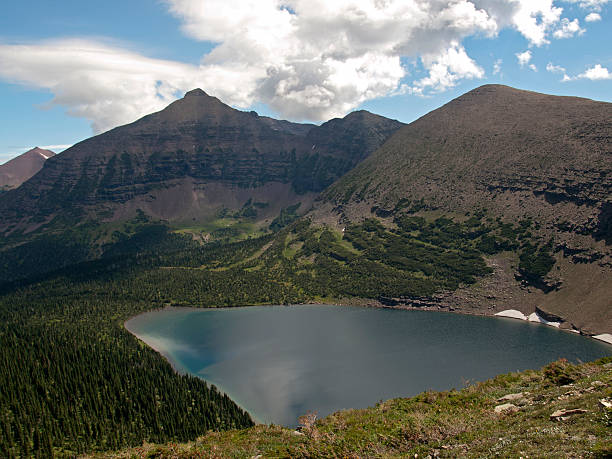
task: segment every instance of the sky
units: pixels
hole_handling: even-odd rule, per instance
[[[360,108],[408,123],[479,85],[497,83],[550,94],[580,96],[612,103],[612,0],[145,0],[86,2],[79,0],[21,0],[0,5],[0,164],[38,145],[58,152],[81,140],[160,110],[196,86],[234,107],[293,121],[322,122]]]

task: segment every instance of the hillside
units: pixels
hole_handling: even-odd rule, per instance
[[[116,459],[141,457],[174,458],[213,457],[217,458],[336,457],[448,457],[584,457],[603,458],[612,455],[612,409],[604,407],[599,400],[609,403],[612,392],[612,364],[603,360],[596,363],[574,366],[562,361],[552,363],[541,370],[507,374],[462,389],[445,392],[426,392],[412,398],[384,401],[368,409],[342,411],[316,421],[316,415],[302,416],[302,428],[297,431],[277,426],[260,425],[245,430],[208,434],[190,443],[161,445],[150,444],[114,453],[105,453],[87,457]]]
[[[333,182],[379,146],[403,124],[376,115],[360,112],[332,122],[333,128],[280,121],[234,109],[197,88],[159,112],[149,115],[133,123],[80,142],[49,162],[40,173],[17,190],[0,197],[0,232],[7,234],[34,230],[46,224],[64,227],[88,220],[108,222],[133,218],[139,210],[154,218],[186,223],[210,221],[226,210],[240,210],[247,202],[258,203],[250,212],[256,220],[272,219],[284,208],[300,202],[306,211],[315,195]]]
[[[0,166],[0,190],[6,190],[16,188],[36,174],[43,166],[46,160],[47,160],[56,154],[52,151],[43,149],[36,147],[5,163]]]
[[[339,227],[373,216],[389,221],[402,215],[419,215],[432,219],[444,215],[465,219],[476,213],[505,225],[522,222],[529,227],[529,243],[547,250],[555,263],[533,277],[521,269],[529,255],[514,248],[507,255],[490,257],[488,262],[495,271],[493,278],[482,282],[480,288],[461,291],[444,300],[448,306],[466,311],[491,313],[514,308],[530,315],[536,307],[583,330],[611,330],[612,323],[612,104],[577,98],[545,95],[497,85],[487,85],[469,92],[401,129],[377,151],[324,192],[313,215],[316,219]],[[525,240],[520,242],[521,250],[527,248]],[[531,254],[540,253],[532,247]]]

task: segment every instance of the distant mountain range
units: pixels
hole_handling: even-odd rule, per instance
[[[307,209],[315,196],[376,149],[403,124],[365,111],[355,112],[319,126],[281,121],[233,109],[197,88],[160,112],[149,115],[131,124],[117,128],[79,143],[47,163],[43,171],[19,189],[0,198],[0,231],[25,229],[31,230],[58,217],[74,222],[90,219],[109,221],[124,219],[134,215],[138,208],[153,217],[174,221],[200,221],[213,218],[222,208],[239,209],[248,201],[262,203],[261,218],[277,215],[281,208],[300,203]]]
[[[46,160],[54,156],[55,152],[35,147],[0,166],[0,190],[6,190],[16,188],[36,174],[43,166]]]

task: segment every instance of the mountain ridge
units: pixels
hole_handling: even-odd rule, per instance
[[[377,147],[403,124],[377,115],[348,117],[335,123],[335,134],[343,129],[353,132],[363,130],[362,138],[373,137],[377,140],[345,148],[334,142],[317,148],[307,136],[326,127],[293,123],[233,109],[201,90],[193,90],[161,111],[80,142],[49,163],[39,176],[24,184],[22,189],[0,199],[0,210],[5,216],[0,231],[31,231],[59,216],[68,216],[75,221],[91,218],[109,221],[127,218],[139,209],[155,218],[185,221],[211,219],[223,207],[238,209],[250,199],[270,203],[269,209],[262,211],[262,217],[272,218],[283,208],[301,201],[307,209],[314,196]],[[346,142],[352,142],[354,136],[349,136]]]

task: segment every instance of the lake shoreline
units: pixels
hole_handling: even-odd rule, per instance
[[[498,311],[491,309],[466,310],[458,306],[443,306],[435,305],[413,306],[406,304],[391,305],[383,303],[377,300],[357,298],[359,299],[339,299],[334,305],[378,308],[396,310],[423,311],[485,317],[491,317],[501,319],[507,319],[523,321],[529,320],[498,314],[506,311]],[[602,334],[594,333],[589,333],[579,328],[574,326],[561,317],[561,321],[559,326],[552,326],[559,330],[575,334],[612,345],[612,342],[595,337]],[[299,303],[295,305],[304,305],[308,304],[317,305],[327,305],[332,304],[327,302],[310,302],[308,303]],[[538,325],[551,326],[544,321],[540,322],[530,321],[531,324]],[[608,333],[601,333],[604,335],[611,335]],[[532,312],[537,314],[537,309]],[[524,314],[526,317],[530,314]]]
[[[467,320],[469,316],[497,318],[492,315],[478,314],[453,314],[459,319],[462,315],[466,320],[451,319],[451,314],[433,314],[433,312],[455,312],[425,310],[421,308],[397,307],[339,301],[346,304],[332,304],[320,301],[306,304],[245,306],[217,308],[196,308],[185,306],[168,306],[151,310],[137,315],[124,322],[124,329],[169,362],[174,371],[180,374],[189,374],[202,379],[232,400],[249,414],[256,424],[279,424],[293,426],[297,416],[305,413],[300,411],[293,419],[273,417],[267,407],[274,407],[276,403],[265,396],[257,402],[253,397],[253,391],[266,390],[267,382],[262,386],[262,379],[248,379],[248,383],[240,382],[226,370],[232,366],[247,375],[253,375],[250,363],[257,360],[253,356],[275,356],[271,361],[275,363],[270,368],[275,371],[280,370],[281,378],[272,377],[275,373],[265,372],[266,377],[278,382],[273,396],[283,400],[284,389],[302,388],[303,375],[312,370],[312,362],[296,366],[296,362],[307,362],[312,349],[324,347],[326,357],[350,343],[342,355],[361,348],[351,341],[356,335],[368,337],[377,336],[382,339],[365,339],[369,344],[357,354],[362,359],[372,351],[377,358],[367,361],[380,363],[379,357],[389,352],[394,347],[380,344],[389,336],[397,336],[396,327],[400,327],[400,340],[394,342],[415,350],[420,342],[410,338],[419,335],[409,332],[424,330],[422,345],[426,349],[435,349],[439,343],[457,349],[451,344],[455,338],[470,329],[467,340],[461,337],[455,342],[468,347],[464,349],[465,360],[459,358],[460,373],[469,379],[478,380],[511,371],[520,371],[526,368],[539,368],[549,362],[564,356],[571,361],[588,358],[587,354],[581,355],[574,343],[568,348],[560,334],[553,332],[557,337],[543,347],[534,340],[536,336],[548,336],[553,327],[529,327],[532,331],[518,327],[520,321],[491,321],[489,326],[486,322]],[[524,348],[517,354],[515,350],[507,355],[502,352],[488,358],[487,362],[495,362],[488,371],[492,374],[474,372],[474,355],[476,350],[500,346],[490,346],[494,342],[505,343],[503,349],[516,349],[514,343]],[[282,319],[289,317],[308,317],[299,311],[302,307],[314,312],[319,308],[338,308],[338,313],[318,324],[326,324],[321,330],[316,323],[300,320],[298,324],[292,319]],[[434,372],[436,384],[447,376],[448,368],[439,373],[439,367],[432,368],[427,362],[437,354],[428,352],[425,361],[413,362],[408,368],[423,368],[414,381],[416,385],[423,374]],[[412,396],[427,389],[444,390],[440,388],[421,384],[404,393],[409,386],[402,385],[401,391],[381,392],[381,399]],[[201,358],[194,360],[193,353],[199,348],[190,346],[189,336],[217,343],[219,351],[200,353]],[[240,354],[232,350],[233,339],[228,340],[228,336],[250,336],[251,342],[263,347],[252,355],[248,353],[252,346],[240,347]],[[358,317],[370,316],[366,309],[390,311],[383,315],[384,322],[374,321],[380,325],[371,325],[370,319],[360,323]],[[218,317],[243,317],[241,328],[219,328]],[[320,330],[314,348],[299,339],[303,334],[313,336],[306,330]],[[536,355],[538,349],[547,351],[538,357],[531,358],[531,363],[518,364],[515,356]],[[393,314],[392,310],[419,311],[424,314],[408,315],[406,321],[401,313]],[[291,349],[291,355],[278,361],[276,353],[280,349]],[[333,409],[364,408],[366,404],[345,404]],[[324,375],[332,368],[344,372],[345,359],[341,358],[339,367],[326,367]],[[603,355],[611,355],[609,344],[603,343],[606,347],[599,351]],[[333,383],[323,385],[329,388],[342,386],[338,379]],[[273,323],[290,325],[273,327],[264,332],[266,326]],[[518,324],[509,328],[516,330],[510,334],[501,330],[507,330],[510,322]],[[316,312],[314,317],[326,317],[327,312]],[[458,381],[450,381],[448,387],[457,387]],[[221,312],[232,310],[236,312],[226,316]],[[321,413],[322,408],[316,405],[309,405]],[[223,368],[224,362],[232,362],[227,368]],[[365,311],[349,313],[349,309]],[[347,311],[348,316],[343,316],[342,309]],[[448,356],[444,350],[443,362]],[[373,333],[371,326],[378,327]],[[363,323],[369,324],[361,330]],[[348,333],[343,328],[354,331]],[[389,375],[394,374],[394,370],[390,370]],[[379,390],[384,390],[385,382]],[[256,308],[260,310],[245,312]],[[441,329],[442,335],[436,337]],[[231,355],[229,360],[223,356]],[[431,324],[428,329],[424,324]],[[212,314],[208,320],[207,313]],[[238,329],[240,333],[233,335]],[[154,316],[161,312],[158,318]],[[245,393],[245,383],[248,388]]]
[[[523,319],[500,315],[495,310],[464,310],[459,307],[427,306],[411,306],[406,304],[392,305],[385,304],[377,300],[361,298],[341,298],[328,301],[315,301],[283,305],[265,304],[256,304],[237,306],[208,307],[204,306],[176,306],[168,305],[140,313],[130,317],[123,323],[124,328],[143,342],[142,338],[127,327],[126,323],[139,316],[168,309],[174,310],[187,309],[191,310],[196,309],[209,310],[243,308],[262,306],[284,306],[288,307],[306,305],[357,307],[376,308],[393,310],[424,311],[472,316],[490,317],[500,319],[506,319],[524,321]],[[559,330],[589,338],[612,346],[612,343],[603,339],[597,338],[595,333],[588,333],[570,324],[570,326],[563,326],[568,323],[564,319],[559,327],[554,327]],[[530,324],[546,326],[550,326],[545,323],[529,322]],[[161,351],[145,343],[157,352],[163,355]],[[182,374],[176,367],[175,371]],[[164,358],[168,359],[164,354]]]

